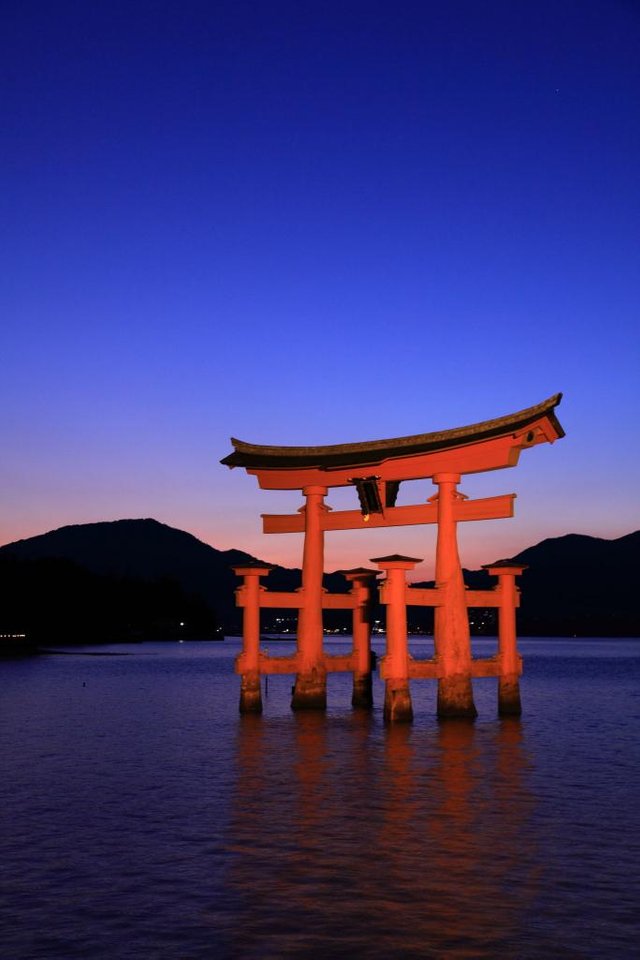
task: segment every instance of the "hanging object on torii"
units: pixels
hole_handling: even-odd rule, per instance
[[[388,573],[384,595],[393,598],[392,635],[402,637],[401,619],[404,614],[406,636],[406,604],[414,602],[435,607],[433,670],[411,671],[409,655],[388,650],[380,671],[387,682],[385,708],[387,720],[401,720],[410,718],[409,675],[438,677],[438,716],[476,716],[470,677],[491,674],[490,668],[474,669],[471,657],[468,606],[457,544],[457,522],[513,517],[515,494],[471,500],[456,489],[462,475],[516,466],[522,450],[565,436],[555,412],[562,395],[557,394],[542,403],[504,417],[454,429],[393,439],[314,447],[254,445],[232,438],[234,451],[220,462],[230,467],[241,467],[257,477],[260,488],[274,490],[301,490],[306,502],[295,515],[263,515],[264,533],[304,533],[302,588],[286,605],[299,607],[298,650],[290,665],[296,676],[292,705],[295,709],[326,706],[326,674],[331,665],[322,648],[322,608],[332,605],[322,587],[325,531],[437,523],[436,584],[431,596],[411,597],[411,587],[398,588],[398,569],[408,570],[418,561],[408,558],[379,558],[379,567]],[[519,658],[511,651],[499,649],[494,674],[500,677],[499,700],[502,712],[519,712]],[[496,591],[473,591],[475,605],[497,606],[506,622],[510,617],[503,598],[508,595],[515,610],[517,589],[505,589],[506,580],[515,576],[513,565],[504,567]],[[438,491],[425,502],[407,506],[395,506],[399,487],[404,480],[431,479]],[[330,488],[354,486],[360,509],[332,511],[323,501]],[[269,664],[252,640],[251,684],[243,672],[243,688],[255,687],[255,673],[270,672]],[[501,632],[514,638],[508,642],[515,648],[515,630]],[[246,701],[259,701],[259,688]],[[245,649],[243,666],[249,670]],[[497,563],[490,570],[499,575]],[[267,605],[276,606],[275,596]]]

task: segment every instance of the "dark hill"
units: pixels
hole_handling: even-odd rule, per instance
[[[126,520],[68,526],[0,548],[0,557],[6,554],[26,560],[65,559],[97,575],[118,579],[149,581],[173,581],[189,592],[201,595],[215,611],[217,597],[223,592],[233,591],[235,577],[229,568],[233,564],[253,561],[251,555],[237,551],[218,551],[189,534],[152,519]]]
[[[521,606],[518,613],[518,631],[520,635],[537,636],[640,636],[640,612],[634,590],[640,561],[640,530],[614,540],[571,534],[557,538],[549,538],[523,551],[511,559],[528,566],[519,580],[521,591]],[[494,633],[497,624],[493,610],[471,612],[478,633]],[[472,589],[489,589],[495,582],[484,570],[474,571],[464,570],[465,583]],[[432,620],[427,613],[415,609],[409,611],[409,623],[414,629],[425,622],[431,628]],[[433,586],[432,581],[415,586]]]
[[[238,550],[219,551],[191,535],[148,518],[70,526],[0,547],[0,578],[4,595],[1,627],[77,639],[86,639],[88,634],[102,639],[180,635],[211,637],[240,631],[241,617],[233,598],[238,581],[230,567],[256,559]],[[573,534],[545,540],[512,558],[529,566],[521,578],[522,604],[517,618],[521,635],[640,636],[640,616],[634,590],[640,552],[640,530],[613,541]],[[274,567],[264,584],[274,590],[295,590],[300,584],[300,570]],[[491,611],[473,612],[474,632],[495,633],[495,617]],[[410,607],[409,624],[414,629],[430,630],[428,610]],[[489,587],[492,582],[485,571],[465,571],[465,581],[473,588]],[[333,592],[344,592],[348,586],[340,574],[327,574],[324,586]],[[339,611],[326,611],[326,623],[330,626],[349,623],[349,615]],[[264,629],[273,625],[276,611],[264,613]]]
[[[522,595],[519,621],[521,633],[599,636],[640,636],[640,614],[636,595],[637,573],[640,561],[640,530],[613,540],[574,534],[548,539],[521,552],[514,559],[528,566],[521,578]]]
[[[78,604],[83,603],[84,637],[87,623],[99,632],[108,612],[110,594],[120,601],[121,612],[106,633],[141,633],[147,635],[158,627],[149,613],[153,605],[151,595],[155,593],[155,600],[172,595],[173,601],[164,618],[189,624],[184,609],[186,604],[195,604],[202,630],[194,624],[195,631],[211,634],[210,623],[215,623],[227,633],[237,632],[241,621],[234,599],[234,590],[239,581],[230,567],[255,560],[251,555],[237,550],[219,551],[189,534],[149,518],[68,526],[34,537],[0,547],[0,562],[6,594],[3,617],[7,626],[16,629],[34,621],[34,607],[45,608],[67,625],[78,622]],[[275,566],[266,582],[271,589],[292,590],[300,586],[300,571]],[[344,578],[335,574],[324,577],[327,588],[337,592],[346,590]],[[132,619],[127,612],[133,607],[133,624],[130,629],[125,622]],[[37,619],[44,630],[46,616]],[[144,619],[146,626],[137,626]]]

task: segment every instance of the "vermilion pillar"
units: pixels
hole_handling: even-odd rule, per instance
[[[292,709],[326,709],[326,671],[323,654],[323,625],[322,610],[324,551],[324,534],[321,520],[326,510],[324,503],[327,487],[314,485],[306,487],[302,491],[306,499],[304,510],[305,524],[302,577],[303,604],[299,611],[297,639],[298,643],[299,671],[296,677],[291,704]]]
[[[387,572],[387,576],[380,593],[381,602],[386,605],[386,634],[387,640],[386,653],[381,662],[381,675],[385,680],[384,718],[386,722],[410,722],[413,718],[413,714],[409,683],[409,659],[407,633],[406,598],[406,571],[414,568],[419,559],[395,555],[371,560],[382,570]]]
[[[354,601],[352,626],[354,662],[352,706],[358,708],[369,708],[373,706],[372,685],[371,642],[371,592],[370,581],[378,572],[364,568],[357,569],[341,571],[347,580],[351,582]]]
[[[500,668],[498,683],[498,712],[500,716],[519,716],[522,711],[521,704],[519,678],[522,671],[521,660],[517,650],[516,625],[516,608],[518,604],[518,590],[514,579],[525,570],[527,566],[499,560],[496,564],[483,566],[491,575],[498,577],[499,611],[498,639],[499,645],[498,651]]]
[[[233,567],[235,573],[244,578],[244,582],[236,591],[237,604],[243,608],[243,650],[236,662],[236,671],[241,674],[240,713],[262,713],[262,703],[259,665],[260,649],[260,577],[269,574],[271,566],[247,565]]]
[[[475,718],[477,714],[473,699],[471,676],[471,650],[469,625],[464,583],[457,545],[457,526],[454,514],[456,500],[463,499],[456,489],[461,475],[453,473],[440,473],[433,476],[433,481],[438,487],[437,501],[438,509],[437,523],[438,527],[436,553],[436,586],[442,593],[443,603],[434,610],[434,643],[436,655],[441,665],[442,675],[438,681],[438,695],[437,712],[439,717]]]

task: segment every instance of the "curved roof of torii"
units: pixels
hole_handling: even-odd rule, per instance
[[[544,418],[548,423],[556,439],[564,436],[564,431],[554,412],[563,395],[558,393],[539,404],[503,417],[447,430],[397,438],[334,445],[303,447],[250,444],[234,438],[230,439],[235,450],[220,462],[230,467],[243,467],[249,470],[285,470],[310,468],[327,469],[348,468],[365,465],[375,466],[385,461],[441,451],[508,435]]]

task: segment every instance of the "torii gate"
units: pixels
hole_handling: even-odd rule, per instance
[[[261,489],[300,489],[306,501],[294,515],[263,515],[264,533],[304,532],[302,587],[293,593],[273,593],[260,586],[259,578],[269,572],[270,566],[235,567],[245,582],[237,591],[237,603],[244,608],[243,649],[235,668],[242,678],[240,709],[244,712],[261,711],[260,673],[296,673],[292,709],[323,709],[326,705],[326,673],[337,669],[354,671],[354,706],[370,706],[370,638],[366,612],[374,570],[343,571],[352,582],[351,594],[331,595],[322,590],[325,531],[437,523],[435,587],[425,591],[406,585],[405,576],[420,560],[397,555],[372,560],[387,575],[381,590],[381,602],[387,605],[387,652],[381,663],[381,675],[386,681],[385,718],[392,722],[412,719],[409,678],[438,679],[438,717],[476,717],[471,680],[475,676],[499,676],[499,713],[520,713],[519,677],[522,665],[516,649],[515,618],[518,594],[514,579],[525,567],[504,560],[485,568],[499,579],[494,590],[470,591],[465,589],[457,543],[457,522],[513,517],[515,494],[471,500],[457,490],[462,475],[516,466],[521,450],[565,436],[554,411],[563,394],[558,394],[535,406],[497,419],[439,432],[378,441],[315,447],[284,447],[249,444],[232,438],[234,451],[220,462],[230,467],[240,466],[257,477]],[[266,657],[259,649],[259,609],[266,606],[298,608],[297,653],[291,657]],[[499,655],[488,660],[472,660],[471,653],[468,607],[499,607]],[[406,605],[434,606],[434,659],[414,662],[407,652]],[[322,609],[351,608],[354,612],[354,648],[351,655],[329,656],[323,652]],[[438,491],[423,504],[395,506],[401,481],[431,478]],[[361,509],[334,511],[323,502],[330,487],[355,486]]]

